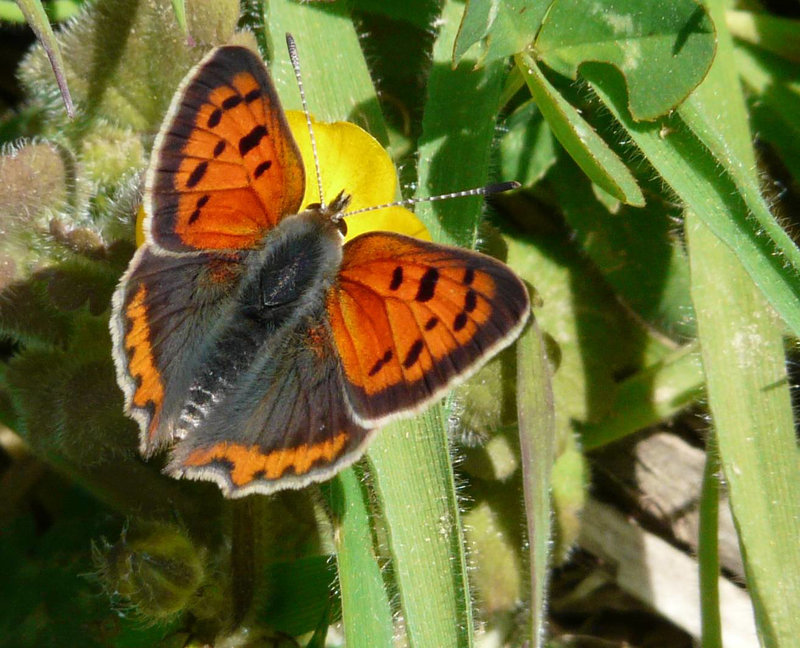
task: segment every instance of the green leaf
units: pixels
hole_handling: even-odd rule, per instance
[[[669,353],[669,347],[653,336],[624,308],[608,285],[565,232],[542,227],[526,235],[509,235],[507,263],[537,291],[534,312],[547,346],[547,354],[554,368],[552,386],[555,403],[555,427],[557,455],[552,477],[554,505],[558,530],[555,535],[562,545],[561,552],[565,554],[578,532],[580,510],[584,503],[587,468],[575,434],[576,427],[599,421],[610,415],[619,386],[617,376],[656,362]]]
[[[268,595],[267,605],[259,606],[259,616],[273,629],[296,637],[316,629],[323,617],[331,616],[331,589],[336,577],[330,556],[307,556],[290,562],[279,562],[268,564],[264,571],[264,589]],[[336,620],[328,618],[329,623]]]
[[[26,19],[16,0],[0,0],[0,20],[12,23],[22,23],[26,21]]]
[[[487,64],[524,50],[532,42],[543,16],[547,13],[549,3],[545,0],[467,0],[453,48],[452,59],[453,65],[457,65],[476,43],[485,38],[480,58],[482,64]]]
[[[48,17],[51,22],[63,22],[71,18],[77,14],[80,9],[81,0],[52,0],[43,5],[45,11]],[[0,21],[5,21],[13,23],[22,23],[27,21],[16,0],[0,0]]]
[[[372,444],[368,456],[374,468],[373,476],[380,505],[386,520],[395,576],[400,594],[406,628],[411,646],[430,646],[459,648],[471,646],[473,641],[473,623],[466,579],[466,565],[458,506],[447,438],[439,408],[433,408],[417,419],[392,424],[383,429]]]
[[[692,293],[695,305],[710,407],[718,446],[745,563],[748,585],[753,601],[759,633],[765,646],[793,646],[800,635],[800,618],[796,613],[796,602],[800,593],[800,466],[786,370],[781,325],[736,257],[697,216],[690,212],[687,216],[688,241],[693,281]]]
[[[605,89],[596,84],[598,92],[615,115],[625,126],[640,149],[678,195],[725,242],[734,250],[756,283],[793,330],[800,331],[800,304],[797,299],[800,289],[800,251],[771,213],[760,191],[742,94],[735,74],[731,38],[727,31],[720,27],[718,55],[705,81],[677,111],[690,132],[678,125],[663,136],[661,132],[635,125],[620,109],[621,89],[614,86],[617,80],[605,79]],[[722,25],[723,2],[710,2],[715,22]],[[720,101],[726,106],[726,120],[717,119]]]
[[[284,109],[300,110],[302,106],[295,76],[286,49],[285,33],[292,33],[297,44],[306,96],[310,112],[317,120],[329,122],[342,120],[353,122],[365,129],[384,145],[388,142],[388,135],[372,81],[362,53],[358,38],[348,15],[340,5],[330,7],[325,11],[297,5],[286,0],[268,3],[266,18],[270,48],[272,78],[279,92]],[[331,50],[335,47],[336,57],[331,57]]]
[[[365,12],[385,17],[395,21],[405,22],[417,28],[425,30],[430,29],[432,23],[435,19],[440,8],[437,0],[404,0],[400,2],[388,2],[384,0],[353,0],[351,5],[354,12]]]
[[[570,155],[592,181],[614,197],[628,204],[639,206],[644,205],[645,201],[636,181],[626,166],[581,116],[577,109],[564,99],[546,78],[532,57],[526,53],[515,56],[517,66],[521,69],[532,96],[555,136]]]
[[[629,95],[628,107],[635,120],[652,120],[676,108],[704,78],[711,64],[715,50],[714,27],[707,13],[695,0],[661,0],[645,2],[638,0],[610,0],[600,3],[590,0],[555,0],[546,16],[534,46],[537,57],[554,70],[575,80],[581,64],[587,61],[612,63],[624,75]]]

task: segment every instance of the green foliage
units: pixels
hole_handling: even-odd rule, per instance
[[[586,452],[708,401],[714,426],[705,478],[701,551],[706,637],[716,640],[716,464],[727,481],[763,646],[788,646],[800,632],[792,605],[800,596],[798,552],[800,481],[782,335],[800,331],[800,254],[762,192],[748,119],[793,193],[800,170],[800,100],[794,20],[732,9],[728,2],[602,0],[458,2],[357,0],[344,4],[247,1],[243,18],[236,0],[105,0],[43,3],[20,3],[40,39],[18,68],[26,102],[0,112],[0,332],[0,418],[50,470],[18,493],[9,479],[9,502],[25,498],[46,512],[47,525],[5,508],[0,523],[0,562],[4,567],[0,644],[17,646],[256,645],[336,645],[327,627],[340,620],[348,646],[472,646],[484,628],[509,645],[545,645],[548,566],[564,561],[579,534],[581,511],[591,479]],[[163,114],[183,74],[213,45],[243,38],[263,45],[285,108],[300,104],[282,41],[287,30],[297,37],[311,111],[321,120],[348,119],[365,127],[393,151],[408,193],[419,197],[514,179],[526,190],[496,201],[513,218],[488,224],[479,198],[428,204],[417,209],[435,240],[485,249],[508,262],[530,286],[536,318],[514,351],[502,354],[442,406],[379,433],[365,460],[319,488],[227,503],[213,484],[171,480],[137,456],[135,424],[123,416],[107,328],[110,296],[131,255],[143,170]],[[54,21],[69,12],[76,17],[53,36],[44,12]],[[61,99],[68,87],[77,115],[69,119]],[[0,2],[0,20],[21,20],[8,4]]]
[[[704,78],[711,64],[715,48],[713,23],[703,7],[694,0],[679,0],[659,6],[657,10],[634,0],[613,0],[599,4],[590,0],[556,0],[550,8],[534,45],[538,58],[552,69],[573,79],[577,77],[580,65],[589,61],[610,63],[622,73],[626,81],[629,111],[635,120],[653,120],[676,108]],[[580,16],[581,29],[576,29],[576,16]],[[668,75],[669,83],[662,82]]]

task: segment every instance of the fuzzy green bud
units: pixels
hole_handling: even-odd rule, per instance
[[[198,549],[183,530],[173,525],[165,524],[148,524],[132,532],[124,532],[116,544],[103,547],[93,546],[93,557],[106,590],[143,618],[155,622],[172,618],[187,610],[194,602],[204,581],[206,572],[203,551]]]

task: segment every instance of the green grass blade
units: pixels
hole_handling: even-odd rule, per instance
[[[490,153],[495,131],[495,123],[505,75],[503,61],[497,61],[475,70],[476,60],[465,58],[454,70],[451,66],[451,53],[463,6],[452,2],[444,2],[440,33],[434,45],[433,63],[428,82],[422,134],[419,139],[418,188],[414,196],[423,197],[485,185],[489,179]],[[416,213],[426,225],[435,241],[474,248],[477,243],[483,197],[472,197],[418,205]]]
[[[370,449],[369,457],[374,467],[374,476],[378,497],[388,526],[390,547],[409,641],[413,647],[467,648],[473,641],[473,624],[466,577],[466,559],[447,437],[438,406],[417,419],[393,424],[381,431]]]
[[[719,25],[717,57],[706,79],[678,110],[682,118],[692,131],[704,144],[733,180],[751,216],[780,252],[786,262],[790,263],[797,273],[800,269],[800,251],[772,214],[761,192],[760,179],[755,172],[756,162],[747,126],[747,113],[738,78],[731,35],[724,27],[725,13],[729,0],[709,0],[707,4],[715,21]],[[725,111],[725,119],[719,119],[719,111],[722,104]]]
[[[752,597],[762,646],[793,647],[800,633],[800,617],[797,613],[797,602],[800,598],[800,458],[797,449],[785,363],[781,325],[736,257],[712,232],[700,218],[690,213],[687,218],[688,243],[693,279],[692,293],[696,312],[709,400],[722,465],[728,485],[731,506],[739,535],[749,590]]]
[[[74,107],[67,83],[64,63],[59,46],[46,13],[40,0],[16,0],[27,21],[41,43],[48,57],[57,81],[68,116],[72,119],[75,114]]]
[[[464,647],[473,645],[473,623],[463,534],[442,408],[438,405],[416,420],[392,425],[378,436],[369,455],[373,463],[378,494],[390,524],[389,538],[411,646]],[[467,60],[453,70],[449,63],[462,6],[447,1],[443,8],[441,30],[435,43],[419,148],[418,184],[417,197],[486,184],[497,100],[502,87],[502,66],[495,63],[485,70],[473,71],[473,62]],[[481,200],[464,199],[422,205],[416,210],[436,241],[475,246],[482,205]]]
[[[285,48],[285,32],[291,32],[296,36],[310,110],[318,119],[326,121],[345,120],[360,106],[368,106],[369,126],[380,136],[385,130],[371,81],[354,28],[348,17],[338,13],[321,12],[286,1],[272,1],[269,6],[268,26],[273,58],[273,75],[285,108],[301,108],[293,72]],[[374,550],[367,501],[355,469],[344,470],[335,482],[325,487],[337,531],[336,544],[344,632],[349,646],[370,648],[390,645],[394,631],[391,608]],[[329,54],[332,48],[337,49],[336,61]],[[387,516],[387,523],[391,529],[396,523]]]
[[[718,472],[720,468],[715,449],[711,446],[707,452],[699,509],[699,522],[698,555],[701,602],[702,644],[703,648],[722,648],[722,632],[720,616],[720,598],[719,587],[720,561],[718,550],[719,493],[720,489]]]
[[[340,6],[327,7],[323,10],[283,0],[269,2],[266,15],[271,62],[271,72],[285,109],[302,109],[294,73],[286,50],[285,33],[291,33],[297,42],[306,96],[311,114],[321,121],[350,121],[364,128],[384,145],[388,144],[388,136],[373,84],[355,30],[349,17]]]
[[[342,622],[345,634],[346,644],[349,648],[373,648],[377,646],[391,646],[394,634],[391,610],[380,569],[374,555],[367,496],[355,469],[348,469],[339,474],[336,480],[326,483],[322,487],[332,511],[334,526],[334,536],[342,610]]]
[[[44,7],[51,21],[56,22],[62,22],[67,20],[77,14],[80,9],[81,5],[80,1],[72,0],[55,0]],[[13,23],[22,23],[26,22],[26,18],[19,6],[17,0],[0,0],[0,21],[5,21]]]
[[[545,645],[545,627],[547,608],[548,575],[551,552],[552,517],[551,490],[551,471],[554,458],[555,430],[554,400],[550,377],[551,371],[540,330],[534,320],[517,343],[517,380],[518,396],[517,400],[521,457],[530,558],[531,598],[531,623],[530,634],[535,648]]]
[[[188,31],[186,13],[185,0],[171,0],[174,15],[179,27],[183,33],[188,35]]]

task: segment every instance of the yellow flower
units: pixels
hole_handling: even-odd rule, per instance
[[[328,202],[343,190],[352,197],[348,212],[392,202],[396,197],[397,175],[390,157],[377,140],[361,128],[349,122],[322,123],[312,119],[313,129],[318,151],[323,191]],[[391,207],[345,218],[348,227],[347,240],[368,231],[382,230],[396,232],[431,241],[429,233],[413,212],[401,207]],[[290,128],[300,150],[305,167],[306,187],[302,206],[320,202],[311,146],[305,115],[299,111],[287,111],[286,115]]]
[[[324,123],[312,120],[319,157],[323,189],[326,201],[330,201],[342,190],[351,195],[350,211],[392,202],[396,198],[397,180],[395,168],[387,152],[370,134],[354,124],[347,122]],[[392,207],[347,217],[347,241],[367,231],[391,231],[431,241],[430,234],[413,212],[401,207]],[[320,201],[309,135],[304,113],[298,111],[287,111],[286,115],[290,128],[300,150],[305,168],[306,186],[301,208]],[[144,242],[143,223],[145,210],[141,206],[137,215],[136,234],[137,247]]]

